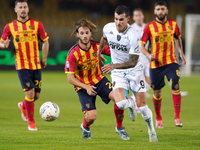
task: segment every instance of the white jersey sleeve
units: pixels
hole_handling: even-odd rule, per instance
[[[129,38],[130,36],[130,43],[131,47],[129,53],[129,54],[140,55],[140,37],[138,33],[134,30],[132,28],[132,34],[130,34]]]
[[[103,35],[106,39],[107,38],[107,34],[108,34],[110,30],[109,31],[110,27],[111,25],[112,27],[112,23],[109,23],[105,25],[103,29]]]

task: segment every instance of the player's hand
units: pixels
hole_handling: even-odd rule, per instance
[[[45,68],[47,65],[46,60],[42,60],[41,62],[42,68]]]
[[[92,85],[93,86],[88,86],[86,89],[86,90],[88,94],[88,95],[93,96],[94,96],[98,93],[93,89],[96,89],[96,87]]]
[[[182,65],[185,66],[186,66],[186,60],[184,54],[180,54],[180,56],[182,60]]]
[[[107,64],[105,65],[101,68],[103,73],[110,73],[113,69],[111,64]]]
[[[7,36],[7,39],[4,41],[3,46],[4,48],[8,48],[10,40]]]
[[[150,54],[148,57],[150,61],[156,60],[155,59],[155,58],[154,54]]]

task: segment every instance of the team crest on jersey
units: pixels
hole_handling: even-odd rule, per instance
[[[112,30],[110,33],[109,31],[109,34],[113,34]]]
[[[31,25],[29,27],[32,31],[33,26]]]
[[[121,40],[121,36],[119,35],[117,35],[117,40],[120,41]]]
[[[171,31],[171,26],[169,26],[168,27]]]
[[[92,54],[95,58],[96,56],[96,52],[93,52]]]

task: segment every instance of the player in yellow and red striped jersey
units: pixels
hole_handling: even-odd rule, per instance
[[[91,22],[85,19],[81,19],[74,24],[75,29],[73,33],[78,37],[78,43],[73,46],[69,51],[66,60],[65,68],[65,72],[67,75],[69,83],[75,86],[77,93],[79,97],[79,100],[82,106],[82,110],[85,114],[84,119],[83,117],[83,122],[80,127],[81,127],[82,134],[83,138],[91,138],[90,126],[96,119],[97,114],[96,109],[95,103],[97,94],[99,95],[104,103],[108,104],[112,99],[114,102],[114,97],[112,89],[112,85],[110,81],[104,76],[101,70],[101,63],[98,58],[97,54],[99,47],[99,43],[92,41],[91,42],[92,34],[96,30],[96,26]],[[114,112],[116,117],[117,127],[123,128],[122,124],[124,111],[119,109],[115,103],[114,108]],[[110,56],[110,51],[107,45],[103,50],[103,54]],[[127,136],[125,136],[125,130],[123,130],[124,135],[122,140],[127,140],[130,138]]]
[[[18,105],[22,112],[22,119],[29,122],[28,127],[29,130],[37,130],[34,119],[34,101],[39,98],[41,89],[41,68],[46,67],[46,61],[49,49],[48,37],[45,31],[42,23],[36,20],[29,18],[28,14],[29,10],[27,0],[15,0],[15,11],[17,15],[17,19],[7,24],[4,28],[3,33],[1,37],[0,46],[2,48],[8,48],[9,44],[9,37],[11,36],[13,39],[15,59],[15,63],[17,72],[23,89],[25,92],[25,98],[23,102],[19,102]],[[42,48],[43,53],[42,56],[42,61],[40,61],[39,50],[38,44],[40,38],[43,43]]]
[[[152,87],[154,91],[154,94],[152,99],[154,104],[154,108],[156,113],[156,128],[163,128],[162,117],[160,113],[161,108],[162,94],[162,88],[165,86],[164,79],[165,74],[171,85],[172,91],[172,97],[174,106],[175,116],[175,125],[181,127],[182,127],[182,123],[180,119],[181,96],[179,86],[179,68],[175,54],[174,41],[179,51],[180,55],[184,66],[186,63],[185,57],[182,48],[182,44],[180,30],[176,21],[167,18],[168,11],[166,2],[162,1],[155,2],[155,7],[154,12],[156,16],[155,20],[148,23],[145,27],[143,31],[143,35],[141,39],[141,51],[149,58],[150,62],[150,76]],[[145,45],[148,39],[150,39],[152,46],[152,50],[150,54],[145,47]]]

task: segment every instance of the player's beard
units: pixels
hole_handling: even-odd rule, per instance
[[[90,40],[86,41],[86,42],[83,40],[79,38],[80,43],[85,44],[83,45],[88,45],[86,44],[90,43]]]
[[[23,14],[22,15],[21,13],[20,18],[25,19],[27,17],[27,13]]]
[[[168,14],[164,14],[163,17],[158,17],[160,16],[156,14],[156,16],[159,20],[163,21],[167,15]]]

